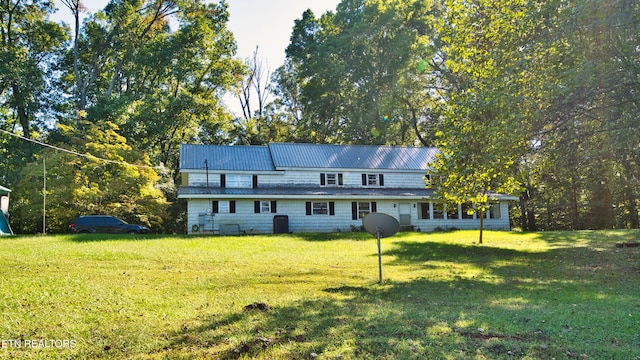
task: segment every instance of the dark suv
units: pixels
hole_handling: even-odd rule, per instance
[[[98,215],[90,215],[88,216],[81,216],[75,219],[69,226],[69,231],[77,233],[118,233],[141,234],[149,233],[149,229],[146,226],[140,225],[129,224],[119,219],[112,216]]]

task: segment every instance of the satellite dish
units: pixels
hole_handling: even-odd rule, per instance
[[[398,231],[400,226],[398,220],[391,216],[387,214],[383,213],[377,213],[373,212],[366,215],[363,219],[363,225],[366,231],[372,235],[381,237],[381,238],[393,236]]]
[[[381,248],[380,238],[392,236],[398,231],[400,226],[398,220],[387,214],[374,212],[366,215],[363,219],[363,225],[366,231],[372,235],[377,237],[378,256],[379,268],[379,283],[382,283],[382,271]]]

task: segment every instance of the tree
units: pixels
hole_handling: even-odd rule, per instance
[[[65,232],[70,221],[76,216],[86,214],[105,214],[118,216],[124,220],[145,224],[153,230],[161,229],[168,205],[161,191],[154,186],[158,179],[156,171],[152,168],[148,157],[128,145],[125,138],[117,134],[117,126],[108,122],[98,126],[86,122],[84,130],[79,137],[72,127],[61,126],[51,137],[60,140],[59,146],[68,148],[69,144],[73,144],[77,154],[47,148],[40,152],[36,161],[29,163],[22,169],[21,178],[15,185],[13,201],[14,226],[18,232],[31,233],[42,231],[44,161],[46,161],[46,179],[47,183],[46,204],[47,231],[56,232]]]
[[[439,132],[438,143],[441,153],[434,165],[432,180],[436,195],[453,204],[470,203],[469,212],[478,212],[480,221],[479,244],[483,239],[483,218],[498,193],[510,194],[520,188],[517,173],[517,168],[528,149],[528,126],[522,126],[527,113],[522,107],[523,102],[521,84],[522,70],[521,57],[519,53],[526,42],[523,35],[528,22],[518,22],[527,11],[522,1],[477,1],[471,2],[451,0],[447,3],[447,13],[440,25],[440,36],[443,42],[442,53],[447,68],[443,70],[442,82],[449,84],[449,93],[446,97],[446,110],[444,123]]]
[[[430,144],[429,138],[421,135],[431,127],[423,127],[422,123],[439,118],[434,109],[433,95],[428,90],[431,78],[419,65],[421,60],[433,54],[431,25],[439,8],[430,1],[357,0],[340,2],[335,13],[329,12],[317,19],[309,9],[296,21],[287,51],[286,65],[277,70],[278,90],[284,104],[295,104],[300,115],[297,125],[305,141],[324,142],[412,144]]]
[[[234,119],[235,126],[232,132],[234,143],[243,144],[263,145],[270,142],[285,141],[290,141],[291,137],[292,127],[289,116],[282,110],[280,101],[273,102],[269,101],[272,94],[272,74],[269,68],[258,56],[258,46],[251,57],[245,61],[245,66],[248,71],[239,85],[236,95],[240,103],[243,112],[241,117]]]
[[[472,206],[467,207],[470,214],[477,213],[480,223],[479,243],[483,244],[483,221],[487,212],[497,201],[497,194],[510,194],[520,188],[514,170],[518,157],[518,151],[521,144],[511,138],[512,134],[503,131],[505,125],[497,115],[502,112],[491,105],[485,104],[488,108],[479,109],[480,105],[472,102],[457,100],[461,102],[453,106],[444,123],[447,132],[441,132],[438,144],[441,151],[433,165],[431,186],[435,188],[435,196],[452,205],[468,203]]]
[[[638,210],[637,163],[638,135],[638,70],[637,27],[640,22],[637,2],[577,1],[552,1],[541,5],[537,11],[538,22],[543,25],[535,32],[538,51],[529,53],[532,59],[527,65],[537,73],[530,83],[535,85],[530,93],[537,98],[535,123],[530,137],[536,145],[535,154],[539,187],[546,189],[527,201],[536,205],[540,213],[539,219],[546,229],[569,228],[577,229],[584,228],[637,227]]]
[[[234,85],[242,72],[242,63],[233,59],[235,45],[232,34],[225,28],[228,17],[227,5],[223,2],[216,4],[205,4],[195,0],[167,2],[161,1],[124,0],[113,2],[85,23],[77,45],[79,56],[69,56],[77,70],[69,75],[76,93],[76,108],[82,110],[86,105],[87,119],[94,121],[111,121],[117,124],[129,142],[148,152],[154,161],[173,166],[177,165],[177,150],[180,142],[193,141],[220,142],[226,138],[225,133],[230,127],[231,117],[222,104],[222,94]]]
[[[441,143],[445,161],[454,163],[441,165],[443,182],[447,181],[449,171],[462,179],[472,175],[492,174],[507,185],[516,180],[525,185],[522,206],[524,229],[538,226],[544,229],[608,228],[614,226],[617,208],[632,223],[637,224],[637,154],[638,145],[637,46],[638,4],[631,2],[589,2],[562,0],[543,2],[508,1],[473,1],[447,1],[447,13],[440,25],[443,63],[447,65],[441,79],[451,86],[451,96],[446,97],[447,119],[442,129]],[[487,168],[487,162],[476,157],[480,149],[476,141],[481,138],[492,155],[485,157],[496,169]],[[472,170],[465,170],[463,164],[454,164],[460,156]],[[448,186],[465,188],[452,180]],[[472,194],[479,190],[466,188]],[[503,162],[494,155],[507,158]],[[439,189],[454,193],[453,189]]]
[[[19,124],[25,137],[31,137],[32,123],[37,122],[38,128],[44,121],[48,100],[47,94],[51,91],[49,83],[53,78],[52,66],[56,51],[60,49],[66,37],[64,30],[60,25],[48,20],[48,15],[54,11],[52,2],[44,1],[0,0],[0,107],[9,110],[0,112],[0,124],[11,126],[14,120]]]
[[[271,73],[269,69],[258,56],[258,48],[257,46],[251,58],[246,61],[246,65],[248,72],[239,87],[237,96],[243,112],[242,116],[246,121],[254,117],[262,117],[264,113],[269,96],[269,84]],[[257,98],[257,107],[252,106],[251,98],[254,93]]]

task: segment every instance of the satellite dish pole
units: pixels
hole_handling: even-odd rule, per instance
[[[381,235],[383,234],[383,230],[377,227],[376,226],[377,242],[378,255],[379,275],[379,282],[381,285],[382,281],[382,269],[381,248]]]
[[[391,216],[383,213],[368,213],[363,219],[363,225],[366,231],[377,238],[379,277],[379,283],[382,283],[382,270],[381,247],[381,238],[392,236],[399,230],[399,222]]]

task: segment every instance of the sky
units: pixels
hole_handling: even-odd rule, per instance
[[[295,19],[299,19],[306,9],[311,9],[317,17],[328,11],[334,11],[340,1],[336,0],[226,0],[229,7],[230,18],[227,27],[234,35],[238,47],[237,56],[242,59],[250,58],[258,45],[258,57],[263,60],[263,64],[268,67],[271,72],[283,64],[285,56],[285,50],[289,42]],[[71,12],[58,0],[54,0],[58,11],[51,19],[71,23]],[[81,1],[88,9],[89,13],[94,13],[104,8],[109,0],[85,0]],[[228,106],[237,114],[239,109],[234,108],[238,100],[224,99]]]

